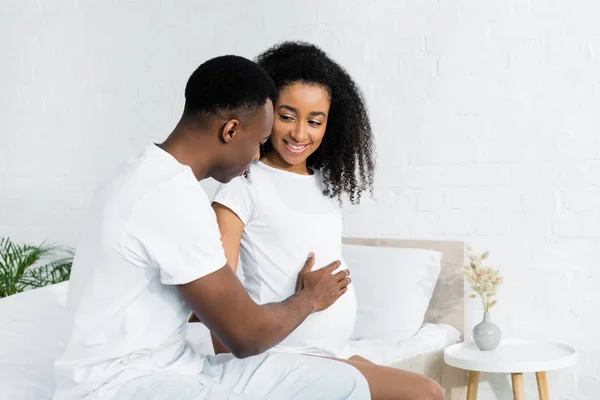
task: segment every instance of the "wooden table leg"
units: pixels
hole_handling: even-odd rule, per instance
[[[546,372],[542,371],[543,372],[536,372],[536,377],[539,395],[540,396],[540,400],[549,400],[549,393],[548,389]]]
[[[477,398],[478,386],[479,382],[480,372],[478,371],[469,371],[468,383],[467,400],[476,400]]]
[[[521,373],[514,373],[512,374],[512,378],[513,392],[514,400],[525,400],[524,393],[524,389],[523,374]]]

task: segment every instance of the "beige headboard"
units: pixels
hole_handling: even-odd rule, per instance
[[[385,247],[418,248],[434,250],[442,253],[441,273],[428,309],[425,316],[425,322],[449,324],[459,330],[464,337],[465,322],[464,303],[464,279],[457,271],[466,262],[466,251],[464,242],[454,241],[415,240],[393,239],[358,238],[343,238],[343,243],[347,244]]]

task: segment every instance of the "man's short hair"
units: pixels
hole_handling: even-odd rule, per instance
[[[208,60],[199,66],[190,77],[185,88],[185,105],[184,114],[187,116],[225,112],[247,112],[263,106],[269,98],[274,104],[277,97],[277,90],[273,81],[266,71],[257,64],[243,57],[232,55],[225,55]]]

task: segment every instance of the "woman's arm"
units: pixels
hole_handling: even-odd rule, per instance
[[[221,233],[221,238],[224,248],[225,255],[228,262],[235,272],[237,268],[239,252],[242,235],[245,225],[235,213],[229,208],[218,203],[213,203],[212,206],[215,212],[217,218],[217,222]]]
[[[235,272],[237,268],[241,239],[243,231],[245,225],[235,213],[230,209],[218,203],[213,203],[212,206],[215,212],[217,218],[217,222],[221,233],[221,238],[223,245],[226,258],[228,263]],[[215,354],[224,353],[229,353],[230,351],[211,333],[212,340]],[[193,314],[192,318],[196,317]]]

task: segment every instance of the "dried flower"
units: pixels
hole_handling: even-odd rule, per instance
[[[480,297],[482,301],[485,313],[487,312],[497,303],[497,299],[491,299],[496,296],[497,288],[503,283],[503,279],[499,274],[498,269],[488,266],[483,266],[483,261],[489,257],[489,250],[479,256],[471,252],[471,247],[467,246],[469,261],[467,266],[461,267],[459,271],[466,279],[475,293],[468,297],[473,298]]]

